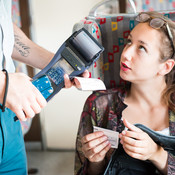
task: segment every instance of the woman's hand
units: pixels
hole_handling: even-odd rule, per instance
[[[157,154],[160,148],[149,136],[149,135],[137,127],[131,124],[126,120],[124,119],[123,121],[126,128],[130,129],[126,131],[126,130],[122,132],[119,136],[121,140],[120,142],[123,146],[124,149],[127,154],[134,158],[142,160],[153,160]]]
[[[110,149],[111,145],[107,139],[109,139],[104,134],[102,131],[98,131],[87,135],[83,137],[81,141],[82,145],[82,150],[85,156],[90,162],[95,162],[93,163],[101,162],[103,161],[105,156],[109,149]]]

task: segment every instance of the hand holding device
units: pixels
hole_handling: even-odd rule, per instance
[[[68,74],[70,79],[73,79],[75,75],[76,76],[80,75],[87,69],[97,60],[104,49],[91,35],[88,31],[83,28],[78,31],[72,34],[62,45],[58,50],[48,65],[37,74],[33,77],[33,81],[32,82],[35,87],[39,90],[46,100],[47,101],[48,101],[57,93],[64,87],[64,74]],[[19,118],[15,117],[14,119],[15,121]]]

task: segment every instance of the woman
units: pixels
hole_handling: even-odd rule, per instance
[[[75,172],[75,174],[91,174],[89,175],[103,174],[114,151],[104,133],[99,131],[93,133],[93,125],[113,130],[119,132],[120,142],[117,159],[113,162],[114,174],[122,175],[127,174],[141,175],[148,174],[175,174],[175,156],[165,150],[151,139],[148,134],[133,125],[138,122],[154,130],[166,135],[175,135],[175,65],[174,45],[175,39],[175,24],[170,20],[158,13],[153,12],[142,13],[138,14],[136,19],[139,23],[131,32],[128,38],[128,42],[121,55],[120,68],[120,74],[121,78],[129,82],[128,87],[121,87],[106,91],[97,92],[93,94],[87,99],[82,115],[78,133]],[[135,163],[137,165],[137,169],[134,168]]]

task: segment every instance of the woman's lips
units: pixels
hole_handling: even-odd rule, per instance
[[[121,69],[124,71],[131,70],[131,68],[126,65],[126,64],[122,62],[121,65]]]

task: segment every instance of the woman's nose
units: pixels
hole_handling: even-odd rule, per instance
[[[131,61],[133,57],[134,53],[134,47],[132,46],[126,46],[123,51],[122,53],[122,57],[123,57],[129,61]]]

